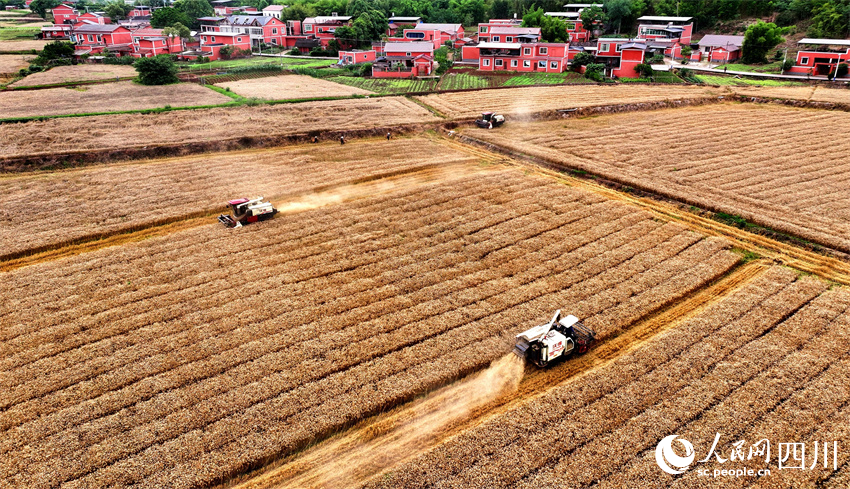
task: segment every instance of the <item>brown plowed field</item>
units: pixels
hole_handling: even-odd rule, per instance
[[[585,318],[603,338],[616,335],[643,316],[678,300],[729,270],[739,259],[722,239],[704,238],[679,226],[650,219],[650,214],[536,177],[495,169],[480,176],[446,176],[443,181],[287,216],[233,233],[218,226],[206,226],[138,243],[6,272],[4,279],[12,289],[42,292],[8,298],[0,307],[3,383],[0,450],[6,455],[0,468],[3,481],[30,487],[46,487],[64,482],[71,488],[137,483],[147,487],[206,484],[292,451],[360,419],[483,366],[509,350],[511,333],[539,321],[540,312],[564,306]]]
[[[304,75],[283,75],[218,83],[217,86],[230,89],[235,93],[244,97],[256,97],[265,99],[276,100],[357,95],[368,95],[374,92]]]
[[[826,102],[844,104],[850,104],[850,90],[846,89],[832,88],[828,88],[817,86],[789,87],[759,87],[749,86],[747,87],[733,87],[732,90],[736,93],[742,95],[761,97],[818,102]]]
[[[625,184],[649,190],[696,206],[743,217],[758,224],[850,253],[850,192],[846,184],[850,163],[846,159],[829,157],[850,151],[850,144],[842,136],[847,118],[844,113],[773,106],[743,105],[716,105],[558,121],[510,125],[510,130],[489,131],[467,130],[470,136]],[[640,135],[639,144],[626,134]]]
[[[96,64],[79,64],[71,66],[60,66],[54,67],[44,72],[34,73],[11,85],[15,87],[44,85],[96,80],[107,80],[111,79],[137,76],[137,71],[131,66]],[[93,112],[89,110],[81,110],[78,112]],[[179,105],[170,104],[174,107]]]
[[[468,118],[479,117],[482,112],[489,111],[511,115],[525,115],[542,112],[601,105],[611,105],[711,97],[723,94],[726,90],[709,87],[681,86],[672,85],[663,87],[636,85],[605,86],[569,85],[563,86],[514,88],[508,89],[445,93],[415,97],[451,118]]]

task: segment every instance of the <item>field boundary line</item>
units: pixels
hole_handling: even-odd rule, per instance
[[[12,86],[0,87],[0,91],[28,91],[54,88],[73,87],[80,85],[90,85],[112,83],[123,81],[131,81],[137,78],[137,76],[133,76],[129,77],[119,77],[116,79],[84,80],[69,82],[64,82],[53,84],[49,84],[25,86]]]
[[[675,195],[660,194],[630,181],[620,181],[586,172],[594,181],[569,175],[565,172],[579,170],[565,163],[538,156],[529,155],[466,135],[456,135],[455,144],[467,144],[486,151],[504,154],[514,159],[514,163],[527,168],[532,167],[538,171],[561,180],[569,185],[585,189],[612,199],[627,202],[649,211],[667,221],[674,221],[706,235],[723,237],[737,247],[772,259],[778,263],[818,276],[826,280],[850,286],[850,255],[817,242],[825,253],[807,250],[793,242],[786,243],[768,236],[759,235],[686,210],[691,205]],[[624,186],[637,188],[641,195],[634,195],[619,190]],[[774,231],[765,225],[765,230]],[[803,239],[789,234],[792,238]]]

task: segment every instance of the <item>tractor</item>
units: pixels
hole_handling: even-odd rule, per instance
[[[590,328],[582,324],[576,316],[571,315],[561,318],[561,313],[559,309],[548,323],[534,327],[516,336],[516,342],[513,353],[533,363],[539,367],[544,368],[556,361],[567,357],[573,354],[581,354],[586,352],[595,340],[595,332]]]

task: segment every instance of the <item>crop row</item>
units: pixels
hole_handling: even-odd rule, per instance
[[[493,485],[506,486],[515,483],[549,463],[555,463],[578,447],[616,428],[667,395],[687,386],[693,377],[707,373],[696,362],[716,362],[728,353],[775,325],[783,316],[811,298],[821,287],[793,282],[794,273],[774,268],[755,282],[678,327],[665,333],[650,344],[578,380],[567,383],[531,402],[457,438],[391,473],[386,482],[374,482],[373,486],[425,487],[439,480],[447,487]],[[553,444],[551,433],[567,433]],[[705,339],[716,344],[706,349]],[[744,324],[750,324],[750,330],[741,330]],[[717,330],[729,332],[721,336]]]

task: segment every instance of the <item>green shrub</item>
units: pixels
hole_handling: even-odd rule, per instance
[[[587,65],[586,66],[586,70],[584,74],[586,78],[598,82],[604,81],[604,65],[600,63],[592,63]]]
[[[177,73],[178,69],[169,55],[159,55],[149,58],[140,58],[133,64],[139,74],[139,82],[145,85],[164,85],[178,82]]]

